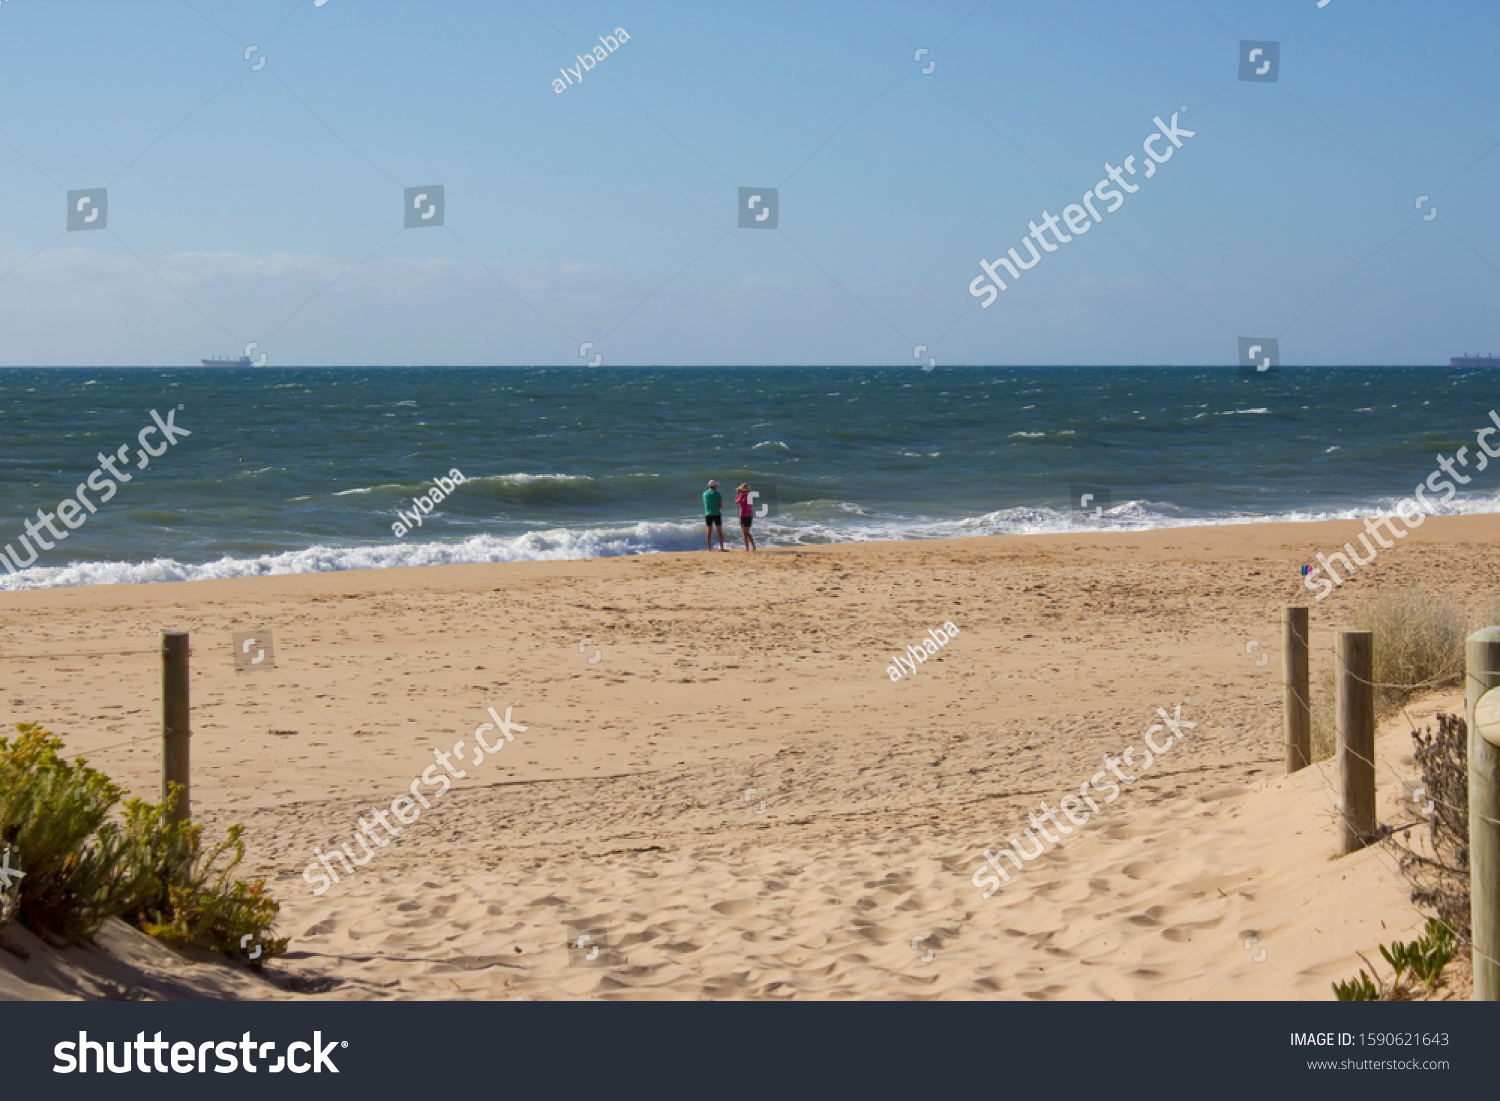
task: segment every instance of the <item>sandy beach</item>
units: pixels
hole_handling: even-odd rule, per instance
[[[0,997],[213,997],[358,999],[795,998],[1315,999],[1422,924],[1388,847],[1334,860],[1334,777],[1328,763],[1285,778],[1281,743],[1280,612],[1286,604],[1311,604],[1314,681],[1362,596],[1410,582],[1475,603],[1500,574],[1500,516],[1434,517],[1319,604],[1303,586],[1299,566],[1355,537],[1359,522],[1266,523],[1113,534],[1022,536],[349,572],[0,593],[3,723],[40,722],[137,796],[159,795],[160,630],[192,633],[192,813],[216,834],[235,821],[247,827],[246,873],[268,878],[291,949],[265,980],[241,969],[183,959],[137,934],[111,927],[94,947],[58,952],[21,933],[31,959],[0,953]],[[971,878],[1043,801],[1056,805],[1174,709],[1193,726],[1106,806],[985,899]],[[435,764],[434,751],[472,738],[491,708],[525,726],[351,874],[317,894],[303,872]],[[1464,706],[1457,682],[1381,725],[1378,741],[1381,822],[1409,822],[1410,724]],[[892,657],[949,621],[959,630],[939,653],[893,683]],[[235,671],[231,634],[271,631],[275,668]],[[568,929],[602,949],[568,948]]]

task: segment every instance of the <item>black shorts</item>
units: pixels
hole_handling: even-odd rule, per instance
[[[707,526],[711,527],[715,525],[722,527],[722,522],[721,515],[709,515],[705,517],[705,522]]]
[[[742,516],[739,521],[742,528],[747,529],[751,527],[753,518]]]

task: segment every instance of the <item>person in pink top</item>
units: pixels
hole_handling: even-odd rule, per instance
[[[753,516],[750,487],[747,483],[741,483],[738,488],[736,494],[736,501],[739,506],[740,514],[740,523],[746,551],[754,551],[756,547],[751,531]]]

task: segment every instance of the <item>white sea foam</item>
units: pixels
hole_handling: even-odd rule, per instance
[[[1215,412],[1204,412],[1195,415],[1193,419],[1200,419],[1204,417],[1211,416],[1248,415],[1267,415],[1271,412],[1265,407],[1256,408],[1239,410],[1230,410]]]
[[[1107,509],[1097,519],[1091,512],[1033,507],[1010,508],[962,519],[864,518],[857,520],[788,521],[785,515],[771,520],[765,527],[766,545],[915,540],[965,537],[1148,530],[1250,523],[1316,522],[1326,520],[1358,520],[1392,512],[1398,500],[1394,497],[1375,506],[1292,510],[1269,515],[1198,512],[1163,503],[1130,499]],[[1500,496],[1476,495],[1439,508],[1440,514],[1500,513]]]
[[[74,563],[64,567],[35,567],[14,575],[0,575],[0,590],[64,587],[80,585],[216,579],[419,566],[538,560],[564,560],[692,550],[700,547],[701,531],[699,524],[641,523],[616,527],[579,530],[557,529],[528,533],[518,537],[479,535],[460,541],[341,547],[315,546],[301,550],[246,558],[226,557],[205,564],[185,564],[166,557],[139,563]]]
[[[563,474],[542,474],[515,473],[515,474],[468,477],[465,482],[475,482],[492,481],[513,484],[533,484],[539,482],[555,481],[566,482],[587,482],[595,480],[588,476],[583,476]]]
[[[251,557],[227,557],[198,565],[161,557],[147,562],[94,562],[30,568],[16,574],[0,573],[0,591],[102,584],[126,584],[424,566],[539,560],[568,560],[701,550],[703,529],[698,523],[641,522],[589,529],[554,528],[515,536],[478,535],[450,542],[415,542],[339,547],[322,546]],[[1376,506],[1294,510],[1268,515],[1201,513],[1158,502],[1127,500],[1095,517],[1089,512],[1033,507],[1004,509],[962,519],[880,516],[856,503],[840,501],[801,502],[756,525],[756,535],[764,547],[1034,534],[1130,531],[1229,524],[1358,520],[1391,512],[1398,501],[1393,498]],[[1500,495],[1477,494],[1455,500],[1438,511],[1449,514],[1500,513]]]

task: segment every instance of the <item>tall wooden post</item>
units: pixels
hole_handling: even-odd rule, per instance
[[[1337,636],[1337,762],[1341,781],[1339,796],[1339,851],[1341,855],[1358,851],[1372,840],[1376,827],[1375,804],[1373,644],[1372,632],[1367,631],[1340,630]]]
[[[190,758],[189,633],[164,631],[161,635],[162,675],[162,800],[168,799],[169,785],[176,784],[181,788],[178,800],[169,817],[169,821],[178,822],[190,818]]]
[[[1283,611],[1284,738],[1286,759],[1286,771],[1289,775],[1311,764],[1311,734],[1309,636],[1309,608],[1286,606]]]
[[[1500,939],[1500,825],[1500,750],[1485,734],[1495,735],[1494,724],[1479,703],[1486,692],[1500,684],[1500,627],[1488,627],[1474,633],[1466,641],[1466,680],[1471,918],[1473,957],[1473,1000],[1500,1001]]]

